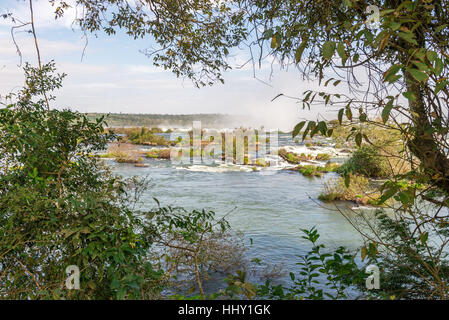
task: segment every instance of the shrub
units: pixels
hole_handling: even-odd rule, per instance
[[[146,153],[146,157],[150,158],[169,159],[170,159],[170,153],[171,153],[170,149],[154,149]]]
[[[330,160],[331,156],[328,154],[321,153],[316,156],[316,160],[325,161]]]
[[[278,152],[279,156],[285,160],[286,161],[293,164],[298,164],[304,159],[300,159],[302,158],[296,154],[292,152],[287,152],[284,148],[280,148]]]
[[[170,153],[171,153],[170,149],[160,149],[158,152],[158,157],[162,159],[170,159]]]
[[[153,151],[149,151],[151,152],[147,152],[146,155],[147,158],[158,158],[158,156],[157,152]]]
[[[356,203],[365,205],[368,204],[373,204],[377,203],[377,199],[379,198],[380,194],[376,189],[371,188],[369,181],[366,177],[360,176],[350,175],[350,182],[349,187],[346,187],[344,180],[344,178],[340,177],[337,179],[330,179],[324,186],[324,192],[319,195],[318,199],[325,202],[338,201],[351,201]]]
[[[125,143],[111,143],[107,151],[105,156],[114,158],[116,162],[121,163],[138,163],[142,162],[141,153],[137,147],[131,144]]]
[[[299,156],[298,154],[291,152],[287,152],[284,148],[280,148],[278,152],[279,156],[286,161],[293,164],[300,164],[301,162],[305,162],[316,158],[310,154],[301,153]]]
[[[300,162],[300,161],[296,155],[292,153],[289,153],[285,156],[287,157],[287,161],[290,162],[295,163]]]
[[[345,175],[348,174],[363,175],[367,177],[378,178],[385,178],[389,176],[389,170],[388,163],[385,158],[386,157],[381,156],[376,148],[372,146],[363,146],[358,149],[354,151],[351,158],[349,159],[339,168],[337,172]]]
[[[341,165],[337,163],[326,163],[324,167],[324,171],[327,172],[336,172]]]
[[[171,143],[162,136],[156,134],[164,132],[159,128],[154,128],[150,129],[143,127],[141,128],[133,128],[115,129],[114,131],[118,133],[122,133],[126,135],[125,141],[135,144],[150,145],[167,146]]]
[[[153,230],[143,224],[139,214],[131,209],[136,184],[114,176],[97,158],[89,155],[104,149],[106,144],[116,137],[104,134],[104,123],[102,119],[91,122],[82,114],[68,110],[48,110],[45,102],[35,90],[41,86],[41,79],[45,79],[47,88],[58,87],[58,80],[50,73],[55,69],[51,63],[39,68],[25,67],[27,87],[7,106],[0,109],[0,155],[7,164],[1,161],[0,182],[0,298],[9,299],[94,299],[151,298],[160,291],[159,280],[160,274],[147,259],[147,253],[152,244]],[[65,283],[67,277],[65,270],[68,265],[76,265],[81,271],[80,276],[81,290],[66,290]],[[8,170],[9,163],[18,166],[21,170]]]
[[[263,285],[257,287],[257,296],[267,299],[296,300],[301,299],[319,300],[328,299],[346,299],[349,297],[351,290],[355,287],[366,290],[365,284],[366,276],[363,266],[358,266],[354,253],[341,246],[332,251],[326,248],[324,244],[317,242],[320,236],[315,228],[308,230],[304,229],[300,230],[305,234],[301,238],[308,241],[312,246],[311,250],[299,257],[302,259],[297,263],[299,270],[296,272],[290,272],[290,277],[291,281],[288,286],[278,285],[272,285],[269,280]],[[320,279],[326,279],[324,287]]]
[[[320,177],[325,173],[331,172],[335,172],[336,170],[340,165],[335,163],[329,163],[324,166],[306,165],[300,165],[293,169],[293,170],[298,171],[305,176],[315,176]]]
[[[151,128],[150,131],[152,133],[161,133],[165,132],[161,129],[157,127],[153,127],[155,128]]]
[[[323,172],[321,170],[322,167],[315,166],[311,165],[306,165],[304,166],[298,166],[298,171],[305,176],[314,176],[321,177]]]

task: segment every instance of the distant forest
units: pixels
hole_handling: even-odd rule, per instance
[[[87,113],[87,117],[91,120],[104,116],[109,127],[133,127],[137,126],[154,127],[162,126],[175,128],[176,127],[191,127],[193,121],[201,121],[202,127],[207,127],[222,128],[226,127],[237,126],[242,122],[243,118],[242,116],[218,114],[185,114],[180,115],[166,114],[126,114],[122,113],[118,114],[114,113],[107,114],[103,113]]]

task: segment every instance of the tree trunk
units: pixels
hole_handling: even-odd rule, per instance
[[[430,178],[429,182],[437,186],[449,196],[449,160],[443,150],[439,148],[436,138],[431,132],[432,126],[429,121],[429,115],[426,109],[426,105],[423,97],[421,84],[416,81],[409,73],[406,72],[407,90],[415,95],[416,101],[409,101],[410,110],[413,118],[414,126],[413,138],[408,143],[411,152],[419,159],[425,174]]]

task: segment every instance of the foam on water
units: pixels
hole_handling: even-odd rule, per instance
[[[349,157],[349,153],[340,152],[344,149],[337,149],[331,146],[322,147],[320,146],[313,146],[313,149],[310,148],[304,145],[301,145],[297,146],[287,146],[283,147],[286,151],[295,153],[300,155],[301,154],[316,156],[319,154],[324,154],[322,153],[328,154],[333,158],[345,158]]]
[[[222,164],[218,166],[200,165],[193,165],[181,167],[176,167],[177,170],[185,170],[197,172],[204,172],[219,173],[235,171],[246,172],[250,172],[254,170],[249,166],[244,165]]]

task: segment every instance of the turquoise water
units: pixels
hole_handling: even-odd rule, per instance
[[[320,178],[307,178],[296,172],[283,170],[285,163],[275,168],[268,168],[255,172],[246,166],[227,165],[215,166],[189,165],[172,165],[169,160],[145,159],[144,163],[149,167],[138,168],[131,164],[117,164],[111,161],[114,171],[126,177],[135,176],[148,176],[151,182],[151,186],[142,199],[148,208],[155,207],[154,196],[164,205],[181,206],[187,209],[209,209],[215,211],[218,217],[232,211],[228,218],[232,228],[243,233],[245,242],[248,246],[247,254],[251,257],[257,257],[266,263],[280,265],[287,272],[298,270],[298,256],[310,250],[310,243],[302,239],[301,229],[309,229],[315,225],[321,235],[320,241],[330,248],[344,246],[354,249],[361,245],[361,239],[357,232],[351,227],[342,215],[335,211],[333,205],[326,205],[317,199],[323,188],[325,182],[336,175],[332,173],[327,174]],[[280,139],[280,145],[295,145],[285,136]]]

